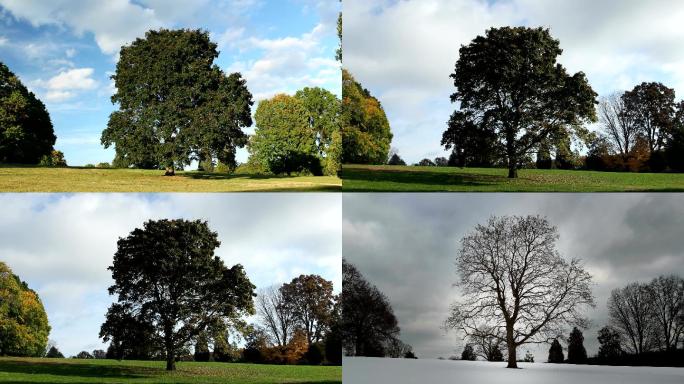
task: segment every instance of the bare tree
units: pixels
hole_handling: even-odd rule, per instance
[[[601,99],[599,105],[599,120],[602,126],[604,132],[609,139],[616,152],[626,159],[630,153],[636,141],[639,134],[639,126],[636,124],[634,114],[628,110],[622,97],[616,93]]]
[[[476,355],[488,361],[502,361],[501,355],[505,350],[504,335],[491,336],[498,330],[496,329],[487,328],[480,330],[474,330],[468,337],[469,344],[474,346]]]
[[[611,293],[608,303],[609,317],[610,323],[620,334],[623,339],[628,341],[625,346],[629,352],[639,355],[644,352],[649,351],[654,345],[652,317],[652,306],[649,289],[647,285],[639,283],[632,283],[621,289],[614,289]]]
[[[684,316],[684,280],[680,277],[672,275],[673,276],[661,276],[653,280],[648,287],[654,325],[657,326],[656,332],[661,348],[669,351],[677,348],[678,343],[684,332],[684,322],[682,316]]]
[[[263,289],[258,292],[256,300],[257,312],[267,332],[276,345],[283,347],[287,345],[296,326],[297,321],[292,306],[284,298],[279,288],[273,286]]]
[[[501,218],[491,217],[486,225],[477,225],[474,231],[461,240],[461,248],[456,262],[462,296],[460,300],[453,304],[451,314],[447,321],[447,326],[460,330],[469,336],[485,329],[491,330],[486,336],[498,338],[507,344],[508,368],[517,368],[516,350],[521,344],[546,342],[562,333],[564,325],[586,326],[587,320],[579,313],[582,308],[595,305],[590,286],[592,277],[583,268],[579,260],[565,261],[556,249],[556,242],[559,237],[557,229],[541,216],[506,216]]]

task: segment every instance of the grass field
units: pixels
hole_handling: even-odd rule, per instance
[[[158,361],[129,361],[31,358],[0,358],[0,382],[5,383],[232,383],[236,384],[279,383],[342,383],[342,367],[318,366],[258,365],[253,364],[177,362],[177,371],[168,373],[164,369],[166,363]]]
[[[629,173],[531,169],[519,170],[519,179],[507,179],[507,169],[435,167],[344,165],[342,172],[342,189],[346,192],[416,191],[435,192],[443,191],[484,192],[572,192],[673,191],[684,191],[684,174],[662,173]]]
[[[218,192],[253,191],[341,191],[341,181],[338,177],[322,176],[302,176],[284,177],[256,175],[234,175],[198,172],[178,172],[174,177],[163,177],[164,171],[154,170],[85,168],[76,167],[60,168],[10,166],[0,166],[0,192]]]

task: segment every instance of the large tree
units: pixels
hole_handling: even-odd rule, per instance
[[[249,148],[251,160],[257,163],[263,168],[275,174],[299,172],[304,170],[308,170],[317,175],[321,172],[321,163],[317,153],[316,134],[311,124],[307,108],[303,101],[296,97],[283,94],[279,94],[270,99],[263,100],[258,104],[255,116],[256,125],[255,134],[250,138]]]
[[[177,353],[203,332],[218,324],[224,324],[239,316],[254,313],[253,305],[254,287],[239,264],[229,268],[213,253],[220,244],[217,233],[212,232],[205,221],[169,220],[147,221],[142,228],[135,229],[127,237],[119,239],[111,270],[114,283],[109,289],[110,294],[118,296],[118,302],[111,307],[118,306],[141,323],[152,326],[155,337],[162,342],[167,364],[167,370],[174,370]]]
[[[339,159],[334,156],[334,153],[341,151],[341,142],[335,139],[335,135],[339,134],[340,128],[339,124],[340,106],[340,101],[334,94],[329,91],[319,87],[306,87],[296,92],[295,97],[302,102],[307,112],[307,118],[310,129],[313,131],[319,157],[325,164],[324,168],[328,174],[335,175],[339,170],[340,166]]]
[[[604,134],[612,146],[614,151],[626,160],[631,153],[639,135],[639,127],[635,121],[635,113],[627,107],[622,95],[614,94],[601,99],[599,106],[599,119]]]
[[[0,262],[0,356],[24,356],[41,357],[45,352],[48,341],[48,336],[50,329],[46,312],[41,301],[36,292],[30,289],[27,284],[19,279],[4,262]]]
[[[638,127],[640,136],[644,138],[648,145],[649,150],[652,152],[660,150],[665,146],[671,135],[674,120],[675,110],[675,91],[667,87],[660,83],[653,82],[649,83],[644,82],[634,87],[631,91],[625,92],[622,98],[624,101],[625,107],[633,116],[635,125]]]
[[[559,41],[551,36],[548,29],[520,27],[489,28],[485,36],[478,36],[471,43],[460,48],[459,55],[452,78],[457,91],[451,95],[451,101],[459,104],[459,109],[452,115],[447,132],[471,131],[475,129],[484,137],[496,136],[495,152],[501,152],[508,165],[509,177],[517,177],[517,171],[523,160],[536,150],[543,140],[563,141],[570,137],[583,138],[589,131],[581,126],[586,122],[595,121],[596,94],[589,85],[585,75],[581,72],[569,76],[564,67],[555,60],[562,52]],[[443,141],[444,146],[469,147],[463,141],[472,139],[473,135],[445,134]]]
[[[373,285],[369,283],[354,265],[343,259],[342,264],[343,277],[342,300],[342,321],[343,345],[347,355],[356,356],[384,356],[386,345],[398,336],[400,331],[397,321],[390,303],[386,296]]]
[[[361,86],[346,69],[342,69],[342,101],[341,122],[343,150],[342,159],[343,163],[372,164],[383,164],[387,163],[392,137],[389,122],[380,101],[371,95],[369,91]]]
[[[565,261],[555,247],[559,237],[557,229],[545,218],[538,216],[505,216],[490,218],[486,225],[477,225],[474,231],[462,238],[460,250],[456,262],[459,279],[458,284],[462,293],[461,299],[453,305],[446,324],[469,335],[489,329],[489,336],[499,339],[507,345],[509,368],[516,368],[516,349],[525,343],[546,342],[562,333],[563,326],[570,325],[586,326],[586,320],[580,312],[585,306],[594,306],[594,300],[590,289],[591,277],[583,268],[580,261],[576,259]]]
[[[280,290],[284,300],[291,308],[297,323],[305,333],[309,345],[320,341],[325,335],[332,319],[334,302],[333,285],[331,281],[326,280],[320,276],[316,275],[300,275],[290,282],[283,285]]]
[[[0,62],[0,162],[9,163],[15,163],[38,164],[43,157],[51,155],[56,139],[50,117],[44,104],[31,92],[24,86],[15,74],[11,72],[7,66]]]
[[[103,131],[101,140],[105,148],[115,144],[117,165],[132,165],[145,168],[165,167],[168,175],[173,175],[175,170],[187,165],[194,159],[205,162],[212,159],[234,166],[236,148],[246,145],[247,137],[242,129],[251,124],[251,114],[252,96],[246,87],[245,82],[237,72],[228,76],[213,62],[218,56],[217,45],[210,41],[208,32],[197,30],[160,30],[147,32],[144,38],[138,38],[131,45],[122,47],[113,80],[117,90],[111,101],[119,104],[119,110],[111,113],[107,128]]]

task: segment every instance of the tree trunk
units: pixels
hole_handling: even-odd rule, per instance
[[[175,354],[173,350],[167,350],[167,354],[166,369],[168,371],[174,371],[176,370],[175,359]]]
[[[168,166],[166,167],[165,176],[175,176],[175,171],[174,166]]]
[[[517,165],[513,163],[509,163],[508,179],[509,178],[517,178],[518,176]]]
[[[516,347],[515,345],[509,342],[508,345],[508,361],[507,368],[518,368],[517,364],[517,360]]]

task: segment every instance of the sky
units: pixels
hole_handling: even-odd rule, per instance
[[[459,298],[455,260],[460,247],[460,240],[478,224],[484,224],[491,215],[544,215],[559,229],[557,248],[564,259],[579,258],[593,278],[592,286],[596,307],[585,312],[591,323],[590,329],[584,330],[585,346],[590,357],[598,352],[597,331],[609,322],[606,304],[611,291],[633,282],[648,282],[662,274],[677,274],[684,277],[684,208],[680,194],[479,194],[457,193],[453,194],[344,194],[343,199],[343,257],[357,266],[361,273],[389,298],[401,329],[401,339],[411,345],[419,358],[459,356],[465,343],[462,335],[454,331],[445,331],[442,327],[449,314],[449,306]],[[549,345],[519,347],[518,355],[523,357],[527,349],[535,355],[535,361],[546,362]]]
[[[341,196],[336,194],[79,194],[0,194],[0,205],[3,209],[0,225],[0,258],[39,295],[45,307],[52,330],[49,337],[67,357],[84,350],[107,349],[98,337],[107,309],[115,298],[108,295],[107,288],[113,284],[108,268],[112,263],[117,241],[150,219],[175,218],[207,220],[210,228],[218,234],[221,245],[215,252],[229,266],[242,263],[250,280],[258,289],[284,283],[301,274],[317,274],[333,282],[335,292],[341,291]]]
[[[115,153],[112,148],[106,150],[100,144],[100,136],[107,123],[109,114],[117,108],[109,100],[115,89],[110,77],[115,69],[120,47],[129,44],[150,29],[169,28],[198,28],[209,31],[211,39],[217,44],[220,54],[215,63],[228,73],[239,72],[244,76],[256,102],[279,93],[293,93],[304,87],[319,86],[341,95],[339,63],[333,58],[338,44],[336,21],[340,6],[339,1],[321,0],[112,0],[105,1],[75,0],[28,1],[24,0],[0,0],[0,59],[47,105],[57,136],[56,149],[63,151],[69,166],[111,162]],[[242,149],[238,151],[238,162],[246,161],[247,151]],[[253,134],[253,127],[244,131]]]
[[[491,27],[513,26],[548,27],[564,51],[558,60],[572,73],[585,72],[592,87],[601,96],[630,89],[644,81],[658,81],[674,89],[680,98],[684,98],[684,52],[681,48],[684,32],[680,22],[684,19],[684,3],[677,0],[560,0],[551,2],[544,0],[345,0],[343,5],[344,23],[343,45],[344,49],[344,65],[364,87],[380,100],[388,116],[394,137],[392,145],[407,162],[414,163],[426,157],[449,156],[439,145],[449,117],[455,108],[448,98],[455,90],[450,76],[458,59],[458,50]]]

